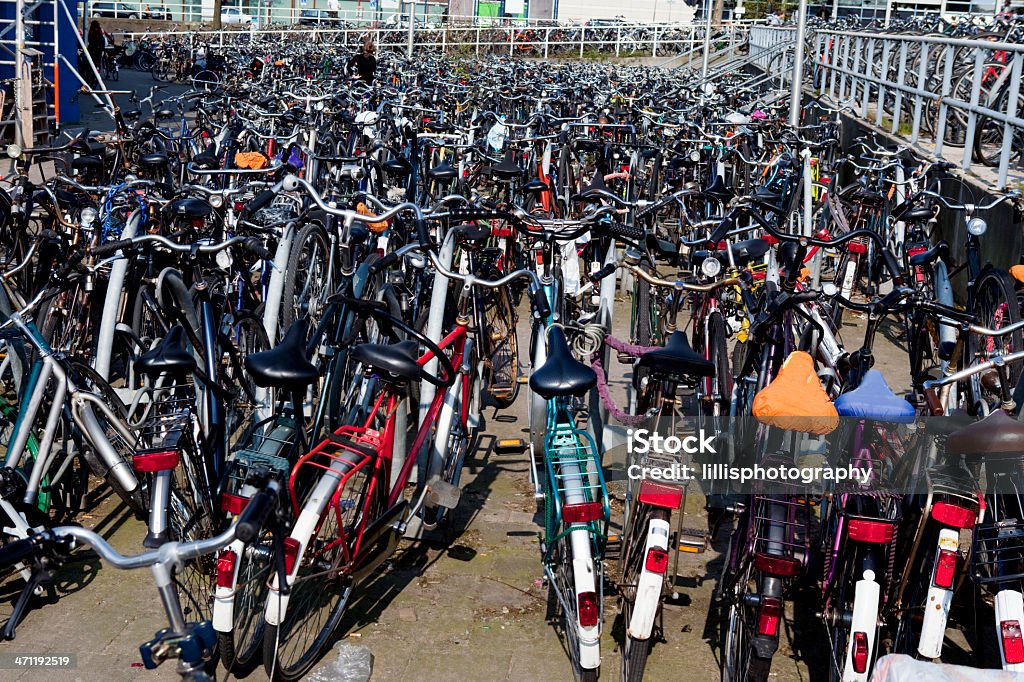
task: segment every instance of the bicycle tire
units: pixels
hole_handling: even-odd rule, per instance
[[[275,569],[272,549],[266,552],[249,550],[248,546],[237,555],[238,566],[236,570],[237,579],[235,584],[232,632],[218,632],[218,649],[222,664],[234,677],[244,677],[254,671],[262,661],[262,656],[265,622],[263,618],[263,606],[269,593],[269,581]],[[271,541],[270,533],[266,530],[255,544],[267,543]]]
[[[281,334],[297,319],[303,316],[309,316],[311,328],[316,328],[327,296],[334,291],[333,283],[328,280],[326,272],[330,259],[330,242],[324,229],[319,223],[308,223],[297,234],[292,244],[287,265],[287,275],[284,283],[280,327]],[[318,277],[317,273],[321,273],[322,277]]]
[[[479,328],[484,334],[487,352],[484,373],[485,389],[488,402],[500,409],[507,409],[513,404],[519,392],[518,375],[519,371],[517,321],[517,316],[507,288],[486,290],[484,297],[483,326]]]
[[[1022,320],[1013,282],[1007,273],[999,269],[989,268],[981,274],[975,284],[973,293],[974,311],[978,318],[978,324],[995,329],[1014,324]],[[1019,330],[1001,337],[987,337],[971,334],[965,346],[967,353],[963,366],[991,357],[1008,353],[1021,348],[1024,341],[1024,334]],[[981,402],[987,399],[981,378],[976,375],[967,381],[970,404],[966,406],[971,414],[975,414]],[[1020,377],[1022,361],[1007,362],[1007,379],[1015,383]],[[1011,395],[1016,384],[1009,386]],[[995,401],[999,403],[999,397],[995,396]]]
[[[659,519],[668,522],[672,512],[663,508],[656,508],[645,505],[646,514],[634,514],[630,530],[623,534],[624,543],[628,543],[628,547],[623,547],[621,576],[626,590],[620,589],[620,601],[624,634],[621,651],[620,682],[642,682],[652,643],[653,636],[645,640],[635,639],[627,632],[632,613],[632,604],[635,599],[635,591],[630,599],[629,586],[635,586],[646,558],[643,552],[646,545],[647,530],[651,520]]]
[[[724,632],[720,638],[722,645],[722,657],[721,678],[722,682],[766,682],[770,674],[771,659],[761,658],[754,653],[750,641],[750,632],[755,628],[753,620],[756,615],[743,597],[748,590],[752,575],[752,565],[748,565],[736,582],[737,593],[729,597],[728,616],[721,622]]]

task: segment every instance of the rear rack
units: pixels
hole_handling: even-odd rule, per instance
[[[549,519],[548,538],[559,534],[563,524],[563,509],[571,499],[573,504],[597,503],[601,505],[600,516],[591,521],[569,524],[570,527],[586,526],[595,535],[603,537],[610,519],[610,507],[602,469],[595,442],[587,431],[565,423],[559,423],[547,434],[545,442],[546,462],[549,479],[553,483],[552,500],[555,511],[554,518]],[[604,520],[601,529],[597,524],[598,520]]]
[[[971,562],[971,571],[973,579],[980,584],[1005,583],[1024,580],[1024,522],[1016,519],[1008,519],[1003,521],[979,524],[974,527]]]

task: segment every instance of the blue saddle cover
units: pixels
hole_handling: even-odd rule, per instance
[[[912,422],[915,417],[915,409],[910,403],[894,394],[887,384],[882,373],[877,370],[869,370],[858,387],[852,391],[842,395],[833,402],[840,417],[849,417],[866,418],[889,422],[906,423]]]

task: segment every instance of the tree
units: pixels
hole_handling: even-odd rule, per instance
[[[222,27],[221,20],[222,0],[214,0],[213,7],[213,12],[212,25],[215,30],[220,30]]]

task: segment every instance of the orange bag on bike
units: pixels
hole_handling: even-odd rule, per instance
[[[785,429],[820,435],[828,434],[839,425],[838,413],[822,387],[815,371],[813,358],[804,351],[795,351],[789,355],[773,381],[755,396],[752,412],[759,422]]]

